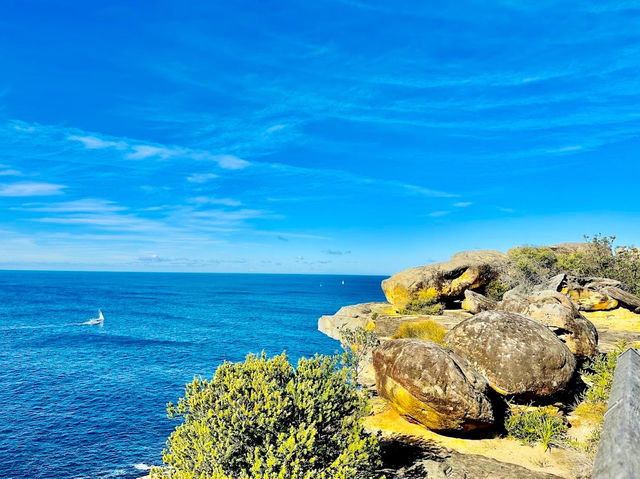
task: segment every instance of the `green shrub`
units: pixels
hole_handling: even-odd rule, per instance
[[[583,248],[567,253],[555,253],[550,247],[538,247],[526,246],[511,249],[508,253],[510,262],[501,278],[512,287],[518,285],[529,286],[537,284],[554,275],[562,272],[580,276],[589,276],[604,277],[617,280],[623,283],[623,288],[633,294],[640,295],[640,249],[632,246],[615,246],[615,236],[604,236],[599,233],[593,236],[585,236],[585,244]]]
[[[485,288],[485,294],[490,298],[496,301],[501,301],[505,293],[511,289],[511,286],[499,280],[494,280],[487,284]]]
[[[371,328],[366,328],[358,327],[353,329],[345,327],[340,328],[341,345],[347,354],[348,365],[354,370],[356,379],[362,370],[364,360],[380,342],[377,336],[373,330],[374,324],[370,322]]]
[[[511,249],[508,253],[510,264],[506,275],[513,286],[518,285],[530,286],[538,283],[558,273],[557,256],[551,248],[547,247],[524,246]]]
[[[505,427],[509,436],[520,440],[527,444],[541,443],[546,451],[550,446],[562,442],[566,434],[568,428],[563,419],[544,408],[536,408],[529,410],[523,410],[515,409],[505,418]]]
[[[442,315],[444,310],[444,306],[436,300],[428,298],[426,299],[418,299],[409,301],[406,305],[400,312],[400,314],[413,315],[419,314],[426,315]]]
[[[340,357],[319,356],[300,360],[295,369],[289,362],[285,353],[268,359],[264,353],[260,356],[249,355],[243,363],[224,362],[216,371],[212,380],[196,379],[186,386],[186,394],[176,405],[168,404],[168,417],[181,417],[183,421],[170,436],[163,457],[165,469],[154,468],[151,475],[155,478],[192,479],[288,479],[373,478],[378,464],[379,450],[376,438],[364,431],[361,419],[369,410],[368,402],[354,383],[352,370],[345,368]]]
[[[622,340],[616,344],[615,349],[605,354],[600,354],[586,364],[580,372],[583,380],[587,383],[588,387],[584,394],[584,400],[588,402],[607,402],[609,398],[618,357],[632,345],[626,341]]]
[[[425,320],[427,321],[414,322],[410,322],[403,323],[392,337],[392,339],[409,338],[416,338],[439,344],[444,344],[444,337],[446,333],[446,329],[436,321],[432,320]]]

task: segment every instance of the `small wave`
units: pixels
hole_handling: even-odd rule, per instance
[[[144,463],[138,463],[133,466],[136,470],[145,471],[150,470],[152,466],[148,465]]]
[[[0,328],[0,331],[25,330],[30,329],[60,328],[64,327],[82,324],[84,323],[51,323],[53,324],[31,325],[24,325],[12,326]]]
[[[102,474],[101,473],[99,477],[102,479],[115,478],[125,476],[128,474],[126,470],[122,469],[116,469]]]

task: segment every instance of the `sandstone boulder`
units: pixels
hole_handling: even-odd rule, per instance
[[[534,291],[550,290],[557,291],[561,289],[566,285],[566,281],[567,275],[564,273],[562,273],[557,275],[550,278],[542,283],[533,287]]]
[[[567,346],[571,352],[580,357],[587,358],[594,356],[597,352],[598,340],[597,330],[593,324],[578,311],[574,303],[561,293],[554,291],[538,291],[527,298],[530,304],[524,312],[525,315],[538,321],[551,329]]]
[[[576,366],[576,359],[566,345],[546,327],[535,320],[519,314],[502,311],[484,311],[462,322],[453,328],[444,339],[454,352],[467,360],[488,379],[490,385],[499,393],[509,395],[513,394],[530,397],[551,395],[565,388],[572,377]]]
[[[618,305],[618,301],[609,297],[605,294],[585,287],[567,287],[562,290],[562,293],[569,297],[577,305],[580,310],[589,311],[595,311],[610,310],[616,308]]]
[[[476,314],[483,311],[495,309],[497,305],[496,301],[473,291],[469,290],[465,290],[464,295],[465,299],[462,303],[462,308],[471,313]]]
[[[399,339],[387,341],[373,351],[373,361],[376,377],[376,384],[380,396],[388,400],[395,409],[402,415],[412,419],[435,431],[459,431],[463,432],[492,425],[495,420],[492,405],[488,396],[489,388],[486,380],[464,359],[439,345],[416,339]]]
[[[373,320],[380,315],[389,314],[395,314],[395,311],[390,304],[381,302],[372,302],[341,307],[334,315],[325,315],[319,318],[318,323],[318,330],[323,333],[332,338],[338,340],[342,339],[340,332],[342,328],[346,328],[353,329],[370,327]]]
[[[529,306],[528,296],[524,288],[518,287],[508,291],[503,295],[503,299],[497,305],[496,309],[506,311],[518,313],[524,313]]]
[[[409,269],[395,274],[382,282],[382,288],[388,301],[400,311],[405,309],[410,302],[431,301],[442,301],[447,302],[457,299],[461,299],[465,289],[476,289],[487,284],[496,278],[501,267],[508,262],[508,256],[498,251],[484,250],[457,253],[448,261]]]
[[[609,297],[617,301],[622,306],[632,311],[640,308],[640,298],[628,292],[623,290],[619,287],[615,286],[605,286],[601,287],[600,291],[605,294]]]

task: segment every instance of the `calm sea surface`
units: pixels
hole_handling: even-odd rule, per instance
[[[149,464],[160,464],[164,442],[176,424],[165,416],[165,404],[178,398],[194,375],[211,377],[222,360],[241,361],[248,352],[278,353],[285,349],[292,360],[316,353],[333,353],[340,345],[317,331],[318,316],[332,313],[344,305],[384,299],[380,287],[381,277],[364,276],[59,272],[24,272],[0,271],[0,478],[132,478],[144,475]],[[97,315],[100,307],[106,319],[103,327],[80,324]]]

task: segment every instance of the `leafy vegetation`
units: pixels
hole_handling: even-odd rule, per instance
[[[486,296],[496,301],[501,301],[504,295],[511,287],[510,285],[503,282],[499,280],[492,280],[485,288],[485,292]]]
[[[609,399],[618,357],[631,346],[640,346],[637,344],[633,345],[621,339],[616,345],[615,349],[605,354],[601,354],[585,364],[580,372],[582,379],[589,385],[584,393],[582,402],[574,409],[573,414],[583,420],[587,421],[593,425],[592,433],[585,444],[576,444],[592,454],[596,452],[608,401]]]
[[[623,352],[628,348],[629,344],[624,341],[619,341],[615,349],[605,354],[598,355],[584,366],[581,372],[582,379],[589,385],[584,395],[584,401],[591,403],[598,402],[602,402],[606,404],[609,398],[618,357]]]
[[[409,301],[406,305],[400,312],[402,314],[413,315],[417,314],[430,315],[442,315],[444,310],[444,306],[436,300],[431,298],[427,298],[423,299],[417,299]]]
[[[604,277],[620,281],[625,289],[632,294],[640,295],[640,249],[633,246],[615,246],[615,236],[604,236],[600,234],[592,236],[585,236],[585,243],[584,247],[571,252],[554,252],[550,247],[539,247],[525,246],[511,249],[508,254],[511,260],[506,272],[502,276],[506,283],[512,286],[520,285],[529,286],[540,282],[554,275],[562,272],[582,276]]]
[[[259,356],[249,355],[244,362],[235,363],[225,362],[217,370],[212,380],[196,379],[186,386],[185,397],[167,407],[169,416],[184,419],[171,435],[162,459],[167,467],[152,469],[153,478],[193,479],[317,479],[344,478],[367,479],[376,477],[375,471],[379,461],[379,447],[376,439],[364,430],[361,419],[369,410],[368,402],[355,384],[353,370],[344,366],[345,356],[319,356],[300,359],[295,369],[289,362],[285,353],[268,359],[264,353]]]
[[[529,410],[517,409],[512,409],[511,413],[505,418],[505,427],[509,436],[518,439],[527,444],[541,443],[546,451],[553,445],[556,445],[564,441],[568,427],[561,417],[556,414],[549,408],[533,408]]]
[[[437,321],[429,319],[424,321],[416,322],[407,322],[402,324],[392,338],[393,339],[410,338],[416,338],[439,344],[444,344],[444,337],[446,333],[446,329],[440,324]]]
[[[509,250],[507,253],[510,259],[510,265],[506,277],[508,277],[512,286],[521,285],[527,286],[539,283],[541,279],[545,279],[552,276],[557,273],[557,257],[554,251],[548,247],[542,247],[524,246]]]
[[[349,366],[353,368],[356,379],[362,370],[363,361],[379,343],[379,339],[373,330],[373,327],[367,328],[358,327],[353,329],[344,327],[340,328],[341,344],[346,353]]]

